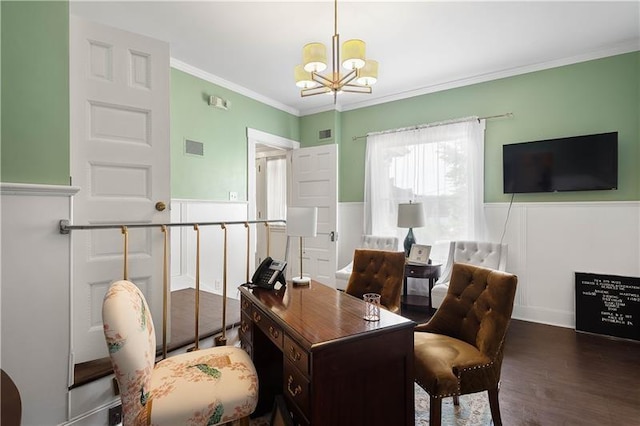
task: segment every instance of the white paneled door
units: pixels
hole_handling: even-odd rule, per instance
[[[151,223],[169,223],[170,179],[169,108],[169,45],[163,42],[94,23],[72,16],[70,26],[71,184],[81,189],[73,199],[72,224]],[[73,362],[77,363],[107,356],[102,328],[101,309],[103,297],[110,283],[123,277],[123,235],[120,229],[72,231],[72,346]],[[129,229],[128,277],[144,291],[157,325],[162,323],[162,286],[163,234],[159,227]],[[156,208],[157,202],[165,202],[167,209]],[[156,333],[161,337],[161,327],[157,326]]]
[[[318,216],[317,237],[303,239],[303,273],[325,284],[335,287],[335,280],[337,249],[337,145],[332,144],[293,150],[292,159],[292,182],[290,206],[309,206],[318,208]],[[299,238],[292,238],[289,256],[289,261],[292,268],[292,277],[299,273]]]

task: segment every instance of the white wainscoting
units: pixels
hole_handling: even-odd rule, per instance
[[[247,202],[185,200],[173,199],[171,209],[171,223],[223,222],[247,221]],[[200,226],[200,289],[206,291],[221,295],[223,282],[224,234],[221,226]],[[193,227],[173,228],[171,235],[171,290],[195,287],[196,257],[196,233]],[[247,267],[246,263],[247,245],[247,230],[243,224],[227,225],[227,297],[239,299],[238,285],[247,282]],[[285,227],[276,225],[269,228],[271,235],[269,243],[270,247],[269,256],[278,259],[284,259],[286,242]],[[253,257],[256,250],[256,231],[260,232],[260,238],[264,238],[266,227],[262,224],[250,224],[250,256]],[[256,259],[250,259],[249,279],[253,273]],[[258,260],[266,256],[266,249],[260,246]]]
[[[575,327],[575,291],[574,272],[586,272],[628,276],[640,276],[640,202],[575,202],[571,203],[513,203],[504,235],[504,242],[508,244],[508,271],[517,274],[519,279],[513,317],[519,319],[571,328]],[[339,250],[339,267],[348,263],[363,231],[363,203],[340,203],[338,211],[340,227]],[[501,241],[509,208],[509,203],[492,203],[485,205],[487,225],[487,240]]]
[[[585,272],[629,276],[640,276],[640,202],[583,202],[579,203],[513,203],[504,238],[509,247],[507,269],[518,276],[518,288],[513,318],[573,328],[575,324],[575,272]],[[509,205],[505,202],[485,205],[489,237],[498,240],[503,232]]]
[[[70,237],[59,233],[58,224],[61,219],[71,219],[71,198],[79,188],[64,186],[1,183],[0,187],[1,221],[1,294],[0,313],[2,328],[0,336],[0,365],[14,380],[22,398],[22,422],[26,425],[60,424],[89,425],[106,424],[108,407],[118,399],[96,387],[102,382],[68,391],[71,380],[72,370],[70,358],[72,310],[83,308],[71,306]],[[246,203],[172,200],[171,222],[246,221]],[[203,290],[222,294],[223,231],[220,226],[201,227],[201,285]],[[172,270],[172,289],[195,286],[195,232],[192,227],[171,228]],[[239,298],[237,286],[246,280],[246,230],[243,225],[229,225],[228,230],[228,297]],[[283,232],[281,227],[272,238],[272,250],[274,241],[281,241]],[[42,351],[47,352],[47,363],[42,360]]]
[[[58,230],[58,221],[70,218],[70,198],[78,189],[66,186],[15,184],[2,183],[1,188],[1,325],[1,366],[13,379],[20,393],[22,401],[22,424],[27,425],[59,424],[67,420],[68,413],[67,388],[69,384],[70,312],[70,286],[69,263],[70,239],[68,235],[61,235]]]
[[[171,222],[192,223],[204,222],[241,221],[247,220],[247,203],[188,200],[172,200],[171,213]],[[222,295],[223,289],[224,231],[220,225],[200,226],[200,290]],[[172,231],[171,258],[172,270],[171,291],[183,288],[195,288],[197,234],[193,227],[181,227]],[[239,298],[238,285],[245,282],[246,268],[246,228],[242,225],[227,225],[227,295],[231,298]]]
[[[364,233],[364,214],[363,216],[364,204],[361,202],[338,203],[338,240],[337,269],[343,268],[353,260],[354,249],[359,246],[361,238]]]

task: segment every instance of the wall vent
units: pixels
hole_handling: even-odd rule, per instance
[[[199,156],[203,156],[204,154],[204,147],[203,143],[191,140],[186,139],[185,142],[185,150],[186,154],[196,155]]]
[[[320,130],[319,133],[319,140],[324,140],[333,138],[332,137],[332,130],[330,129],[326,129],[324,130]]]

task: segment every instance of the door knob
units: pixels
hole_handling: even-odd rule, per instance
[[[166,204],[162,201],[160,201],[155,204],[155,209],[160,212],[165,210],[166,208]]]

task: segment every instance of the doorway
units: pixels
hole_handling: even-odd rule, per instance
[[[291,166],[290,155],[293,150],[301,147],[299,142],[284,138],[254,129],[247,128],[247,154],[248,185],[247,196],[248,200],[247,209],[247,220],[274,219],[286,219],[286,206],[290,198]],[[267,227],[260,226],[253,229],[251,239],[254,243],[250,269],[254,270],[257,264],[267,256],[277,259],[287,260],[285,225],[272,224]]]

